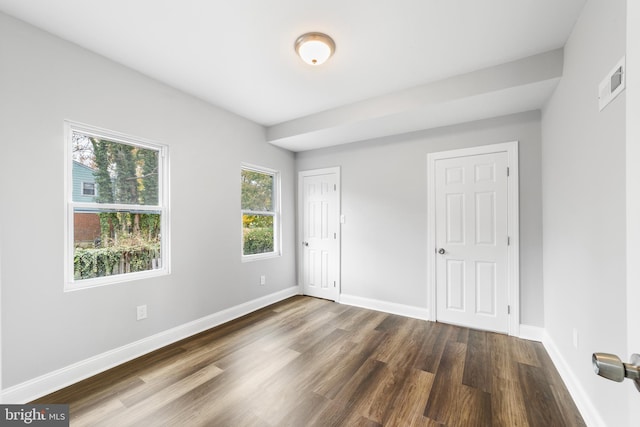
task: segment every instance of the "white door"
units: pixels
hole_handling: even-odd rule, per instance
[[[620,356],[624,362],[629,362],[632,354],[640,354],[640,334],[637,329],[640,324],[640,310],[636,304],[640,299],[640,265],[638,261],[640,257],[640,171],[637,166],[640,159],[640,123],[637,119],[640,115],[640,29],[637,25],[640,14],[640,3],[636,0],[627,0],[627,48],[626,59],[627,63],[626,92],[626,120],[627,170],[626,174],[627,194],[627,319],[627,354]],[[628,388],[629,399],[628,403],[629,425],[638,425],[638,404],[640,396],[635,387],[630,384],[625,384]]]
[[[303,294],[337,301],[339,293],[340,256],[339,233],[339,169],[324,169],[322,170],[300,172],[299,178],[302,225],[301,235],[302,239],[302,272]]]
[[[493,153],[435,160],[435,206],[436,272],[437,320],[475,328],[506,333],[509,329],[508,306],[508,276],[507,175],[508,157],[506,152]]]

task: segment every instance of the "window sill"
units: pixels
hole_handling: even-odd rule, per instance
[[[110,276],[73,281],[65,283],[64,292],[70,292],[94,288],[114,284],[146,279],[156,277],[165,276],[170,274],[169,270],[165,268],[164,268],[139,272],[114,275]]]
[[[278,252],[272,252],[270,253],[263,254],[247,255],[242,255],[241,261],[244,263],[245,262],[250,262],[269,259],[278,258],[282,256],[282,254]]]

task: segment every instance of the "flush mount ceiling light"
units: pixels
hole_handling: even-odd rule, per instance
[[[319,65],[325,62],[335,52],[335,43],[332,38],[325,34],[317,32],[311,32],[302,35],[297,38],[294,46],[296,51],[303,61],[311,65]]]

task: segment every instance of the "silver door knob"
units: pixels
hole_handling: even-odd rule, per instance
[[[603,377],[617,382],[621,382],[626,378],[634,380],[637,388],[640,392],[640,355],[636,354],[631,355],[631,363],[623,363],[617,355],[605,353],[594,353],[592,357],[593,368],[596,374]]]
[[[440,248],[438,251],[438,253],[442,255],[446,253],[445,249],[444,248]]]

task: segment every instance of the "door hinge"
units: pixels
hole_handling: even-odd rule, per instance
[[[510,175],[510,170],[508,166],[507,168],[507,177],[511,176]]]
[[[336,286],[336,282],[335,280],[333,286],[334,284],[334,289]]]
[[[334,239],[337,239],[337,233],[334,233]]]
[[[334,184],[334,191],[337,191],[337,184]]]
[[[511,313],[510,305],[508,305],[507,308],[507,314],[510,315]]]
[[[507,245],[510,246],[510,238],[511,237],[507,236]]]

